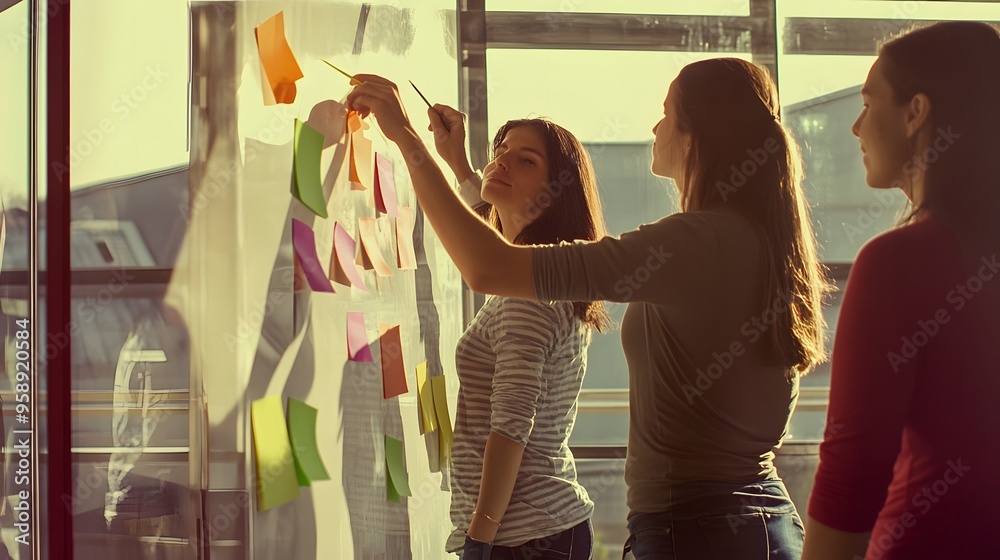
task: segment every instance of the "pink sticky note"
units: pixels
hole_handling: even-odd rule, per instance
[[[345,285],[352,285],[367,293],[368,289],[361,277],[353,258],[356,250],[356,242],[337,221],[335,225],[333,254],[331,256],[331,279]]]
[[[400,326],[380,325],[380,354],[383,379],[384,398],[388,399],[408,392],[402,353]]]
[[[310,286],[314,292],[335,292],[319,261],[316,249],[314,232],[311,228],[301,221],[293,219],[292,232],[294,250]]]
[[[377,228],[376,220],[372,218],[359,218],[358,222],[359,236],[361,240],[362,250],[370,263],[378,275],[384,277],[393,275],[383,256],[380,246]]]
[[[407,269],[414,270],[417,268],[412,237],[413,232],[415,212],[412,208],[404,207],[400,207],[395,222],[395,229],[397,244],[397,264],[400,269]]]
[[[395,191],[393,167],[391,160],[376,152],[375,157],[376,164],[375,183],[375,201],[376,209],[380,212],[393,216],[397,216],[397,203]]]
[[[347,312],[347,334],[349,358],[354,361],[361,362],[373,362],[373,359],[368,342],[363,312]]]

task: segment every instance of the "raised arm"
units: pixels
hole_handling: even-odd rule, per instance
[[[417,198],[424,212],[445,248],[471,288],[478,292],[535,299],[532,281],[531,248],[510,244],[494,229],[473,212],[450,187],[444,175],[411,124],[402,105],[395,84],[379,76],[358,74],[356,78],[362,82],[347,96],[347,106],[360,112],[363,117],[374,114],[381,129],[387,138],[397,144],[405,160]]]

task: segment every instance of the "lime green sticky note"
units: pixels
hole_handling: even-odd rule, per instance
[[[329,480],[329,475],[326,470],[318,450],[316,438],[316,429],[318,410],[297,399],[288,398],[288,420],[289,436],[295,461],[296,471],[299,486],[310,486],[312,481]]]
[[[280,397],[276,396],[257,400],[251,403],[251,420],[255,453],[257,504],[258,512],[269,509],[290,501],[299,495],[294,459],[286,425]]]
[[[439,459],[441,464],[445,465],[451,456],[451,451],[453,439],[453,433],[448,406],[446,386],[446,379],[442,374],[431,378],[431,385],[432,389],[434,406],[437,418],[437,423],[439,427]]]
[[[324,218],[328,217],[320,175],[321,159],[321,154],[324,142],[324,135],[300,120],[296,119],[294,137],[294,156],[295,194],[298,199],[316,214]]]
[[[431,384],[428,378],[427,367],[427,361],[417,365],[416,370],[416,374],[418,390],[418,406],[422,422],[421,427],[421,434],[437,430],[437,425],[436,414]]]
[[[385,437],[385,445],[387,468],[387,479],[389,499],[393,501],[399,501],[399,496],[410,496],[411,492],[408,485],[404,459],[403,454],[403,442],[387,435]]]

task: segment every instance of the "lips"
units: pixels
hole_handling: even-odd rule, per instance
[[[509,182],[494,175],[490,175],[486,177],[485,182],[490,182],[490,181],[499,183],[510,188],[511,184]]]

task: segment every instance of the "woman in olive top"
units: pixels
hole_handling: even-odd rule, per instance
[[[627,545],[640,560],[677,558],[799,558],[803,526],[772,463],[798,395],[798,379],[824,357],[821,301],[827,285],[816,257],[815,243],[800,185],[799,158],[795,145],[779,121],[776,88],[763,68],[738,59],[714,59],[686,65],[671,86],[654,132],[652,173],[674,179],[681,190],[682,211],[628,233],[591,242],[531,247],[511,245],[472,213],[449,186],[409,122],[393,84],[375,75],[357,76],[365,82],[348,94],[348,106],[375,115],[385,135],[402,149],[420,205],[469,285],[476,291],[531,299],[583,301],[604,300],[630,302],[622,324],[622,340],[629,367],[630,391],[629,447],[626,470],[631,538]],[[428,111],[434,127],[442,124],[434,111]]]

